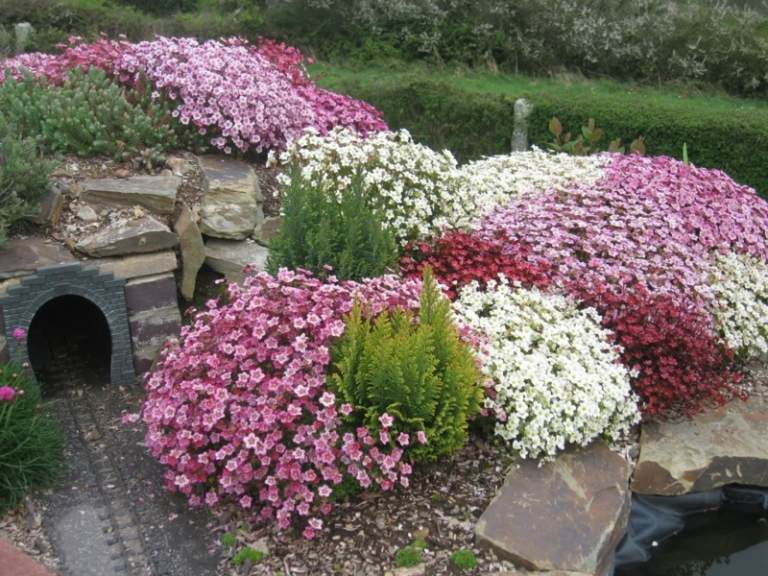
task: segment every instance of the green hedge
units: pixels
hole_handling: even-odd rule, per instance
[[[605,143],[617,137],[626,143],[641,135],[645,137],[648,154],[681,157],[683,144],[687,143],[690,160],[697,165],[721,169],[740,182],[755,187],[763,196],[768,197],[768,107],[729,105],[716,98],[717,105],[708,105],[705,98],[674,98],[644,97],[642,93],[622,93],[616,90],[564,91],[518,88],[506,93],[496,90],[484,92],[439,79],[404,77],[400,80],[389,78],[372,82],[367,74],[356,80],[353,75],[344,74],[319,79],[321,84],[368,101],[383,111],[385,118],[392,128],[407,128],[416,139],[438,148],[449,148],[461,161],[510,151],[514,102],[519,97],[526,97],[535,104],[529,131],[530,142],[543,147],[552,140],[547,128],[550,117],[557,116],[568,130],[577,130],[591,117],[605,130]]]

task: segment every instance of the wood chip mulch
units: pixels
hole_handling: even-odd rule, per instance
[[[476,522],[502,483],[512,459],[508,454],[475,437],[470,445],[453,456],[425,469],[414,472],[410,488],[389,493],[363,494],[337,506],[326,522],[326,529],[312,541],[307,541],[298,533],[279,533],[273,528],[244,530],[240,518],[235,517],[220,527],[222,533],[240,525],[237,544],[220,565],[219,576],[314,575],[340,575],[375,576],[392,574],[455,575],[484,575],[512,569],[512,564],[500,560],[490,551],[476,547],[474,532]],[[395,563],[397,552],[417,538],[424,538],[428,546],[423,555],[423,564],[410,571],[397,571]],[[269,553],[259,564],[234,566],[232,560],[238,549],[246,545]],[[461,549],[473,550],[477,560],[477,567],[468,571],[459,570],[450,561],[451,553]]]

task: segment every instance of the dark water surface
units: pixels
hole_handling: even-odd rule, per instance
[[[651,561],[639,567],[617,571],[616,576],[768,576],[768,521],[740,514],[721,512],[703,515],[692,520],[689,528],[661,545]]]

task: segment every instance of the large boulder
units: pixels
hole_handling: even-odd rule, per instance
[[[226,276],[230,281],[241,282],[244,277],[243,268],[248,265],[255,271],[265,270],[269,251],[264,247],[251,241],[230,241],[209,239],[205,245],[206,260],[205,264],[215,271]]]
[[[174,212],[177,191],[182,181],[177,175],[140,175],[127,178],[88,179],[81,183],[80,199],[88,202],[126,206],[140,205],[157,214],[164,215],[170,215]]]
[[[177,245],[177,237],[165,224],[150,216],[144,216],[138,219],[118,221],[104,228],[82,238],[75,246],[76,250],[91,257],[99,257],[156,252],[170,249]]]
[[[203,234],[216,238],[241,240],[250,236],[263,218],[261,206],[263,199],[256,174],[252,167],[243,161],[217,156],[201,156],[199,160],[204,182],[204,194],[202,202],[200,228]]]
[[[181,294],[187,301],[192,300],[195,290],[197,275],[206,258],[205,247],[202,235],[191,211],[186,205],[182,204],[174,225],[174,230],[178,236],[182,262],[182,269]]]
[[[699,415],[692,419],[683,419],[679,421],[649,422],[642,427],[639,458],[631,486],[633,491],[641,494],[671,496],[715,489],[731,483],[768,487],[768,403],[764,397],[756,396],[745,402],[736,400],[724,406]]]
[[[479,544],[491,547],[500,556],[530,570],[575,572],[596,576],[606,575],[611,565],[613,553],[625,530],[630,507],[629,483],[630,467],[625,458],[609,449],[605,443],[599,441],[584,449],[565,452],[554,461],[541,466],[535,461],[525,461],[510,471],[501,489],[477,523],[476,536]]]

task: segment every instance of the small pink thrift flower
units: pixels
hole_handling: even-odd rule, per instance
[[[427,437],[424,431],[418,431],[416,434],[417,441],[422,445],[427,443]]]
[[[0,387],[0,402],[12,402],[17,395],[17,391],[13,388],[8,386]]]
[[[410,438],[408,434],[404,432],[403,432],[398,435],[397,440],[400,445],[404,447],[409,445]]]
[[[333,406],[335,402],[335,395],[330,392],[324,392],[320,398],[319,401],[323,406],[328,407]]]
[[[343,403],[340,410],[342,415],[347,416],[349,416],[353,411],[353,407],[352,405],[348,403]]]
[[[27,334],[27,332],[24,328],[20,327],[16,327],[12,332],[12,335],[17,342],[21,342],[22,341],[26,338]]]
[[[390,427],[391,427],[394,422],[394,418],[387,413],[385,412],[379,417],[379,421],[384,428],[386,429]]]

